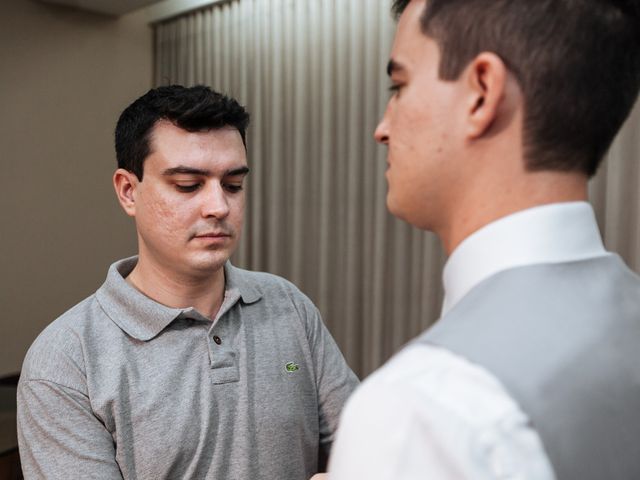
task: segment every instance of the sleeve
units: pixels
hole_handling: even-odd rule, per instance
[[[25,360],[17,394],[17,422],[20,456],[25,479],[67,479],[72,478],[95,479],[123,479],[115,458],[115,447],[111,435],[99,419],[94,415],[85,386],[79,384],[80,370],[77,363],[54,348],[39,348],[35,343]],[[66,375],[68,382],[62,381]]]
[[[371,388],[356,391],[344,410],[338,435],[334,447],[329,468],[329,480],[348,480],[359,478],[370,480],[415,480],[429,478],[444,480],[466,478],[462,472],[456,470],[456,465],[451,463],[445,451],[433,443],[428,429],[423,431],[416,426],[416,419],[409,404],[404,403],[396,393],[381,389],[373,392]]]
[[[325,457],[329,456],[341,412],[348,398],[357,386],[359,382],[356,376],[347,364],[335,341],[324,324],[316,308],[312,307],[310,313],[313,318],[309,334],[309,339],[313,361],[315,366],[319,408],[320,444]]]
[[[420,349],[408,349],[400,360],[396,359],[393,370],[386,367],[375,373],[354,393],[344,409],[329,468],[329,480],[350,480],[356,478],[371,480],[415,480],[427,478],[442,480],[472,479],[477,480],[554,480],[554,475],[537,435],[520,409],[503,391],[494,379],[474,367],[468,367],[444,352],[426,355]]]

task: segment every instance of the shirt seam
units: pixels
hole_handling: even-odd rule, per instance
[[[89,398],[88,394],[81,391],[76,388],[50,380],[43,378],[29,378],[24,380],[25,382],[30,383],[45,383],[52,384],[56,386],[71,390],[84,396],[85,397]]]

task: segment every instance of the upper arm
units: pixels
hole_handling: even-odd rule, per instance
[[[427,477],[448,480],[467,478],[486,480],[517,478],[524,480],[552,480],[554,476],[537,434],[531,427],[526,416],[490,374],[454,357],[449,352],[432,349],[428,351],[412,348],[402,353],[386,367],[364,383],[348,403],[342,418],[331,460],[330,480],[344,480],[354,478],[367,478],[375,480],[410,480]]]
[[[316,307],[311,304],[305,307],[307,336],[314,365],[319,407],[320,442],[326,454],[329,454],[340,415],[347,400],[358,384],[358,379],[348,365],[332,336],[324,324]]]
[[[28,379],[20,382],[18,393],[18,432],[22,467],[26,478],[85,478],[118,479],[122,478],[115,460],[115,447],[111,435],[100,421],[93,415],[88,397],[79,391],[49,381]]]
[[[420,420],[410,403],[405,403],[401,395],[396,392],[383,389],[373,389],[367,386],[354,394],[344,411],[330,462],[330,480],[346,480],[356,478],[366,478],[370,480],[416,480],[426,478],[437,478],[442,480],[466,478],[449,459],[446,452],[438,445],[436,431],[431,429],[425,424],[419,425]]]
[[[115,457],[115,446],[111,434],[92,410],[86,379],[81,343],[74,332],[55,326],[44,331],[31,347],[24,362],[17,393],[17,420],[18,436],[22,466],[26,478],[85,478],[122,479]]]

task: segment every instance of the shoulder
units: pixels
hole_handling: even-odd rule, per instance
[[[549,471],[539,439],[530,426],[527,418],[491,374],[444,349],[420,344],[411,344],[394,357],[384,366],[365,380],[348,401],[342,417],[332,467],[343,474],[339,479],[357,477],[357,471],[366,470],[370,478],[382,479],[417,478],[425,471],[430,471],[438,478],[497,478],[496,473],[516,460],[523,474],[520,478],[553,478],[539,473]]]
[[[235,266],[229,266],[229,271],[236,282],[240,283],[240,286],[250,286],[257,289],[263,293],[282,292],[291,292],[295,294],[303,295],[297,287],[290,281],[280,276],[270,273],[259,271],[246,270]]]
[[[244,292],[255,292],[264,300],[268,303],[286,303],[299,306],[308,309],[315,309],[313,302],[295,285],[288,280],[277,275],[265,272],[245,270],[234,266],[230,266],[230,272],[233,277],[234,282],[238,284],[241,289],[244,297]]]
[[[73,307],[56,319],[41,332],[28,350],[22,367],[21,380],[41,380],[65,385],[82,391],[85,380],[84,352],[86,344],[90,336],[90,331],[101,312],[94,294]]]
[[[353,398],[354,403],[369,404],[369,408],[379,409],[378,414],[383,415],[396,411],[402,411],[401,416],[410,416],[412,422],[422,422],[426,425],[441,424],[454,421],[461,427],[480,431],[498,424],[506,417],[521,414],[519,407],[496,378],[488,371],[445,349],[430,345],[412,343],[406,347],[366,380]],[[359,409],[359,404],[353,409]]]
[[[264,324],[285,331],[295,332],[297,335],[306,337],[310,342],[314,342],[316,337],[325,333],[325,329],[319,311],[312,301],[291,282],[279,276],[270,273],[244,270],[232,266],[229,272],[233,278],[233,282],[240,287],[242,297],[244,301],[250,304],[250,308],[246,309],[246,314],[253,314],[264,320]]]

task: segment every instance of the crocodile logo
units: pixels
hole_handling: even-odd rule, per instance
[[[298,371],[299,369],[299,365],[293,362],[288,362],[285,366],[285,370],[290,373],[293,372]]]

